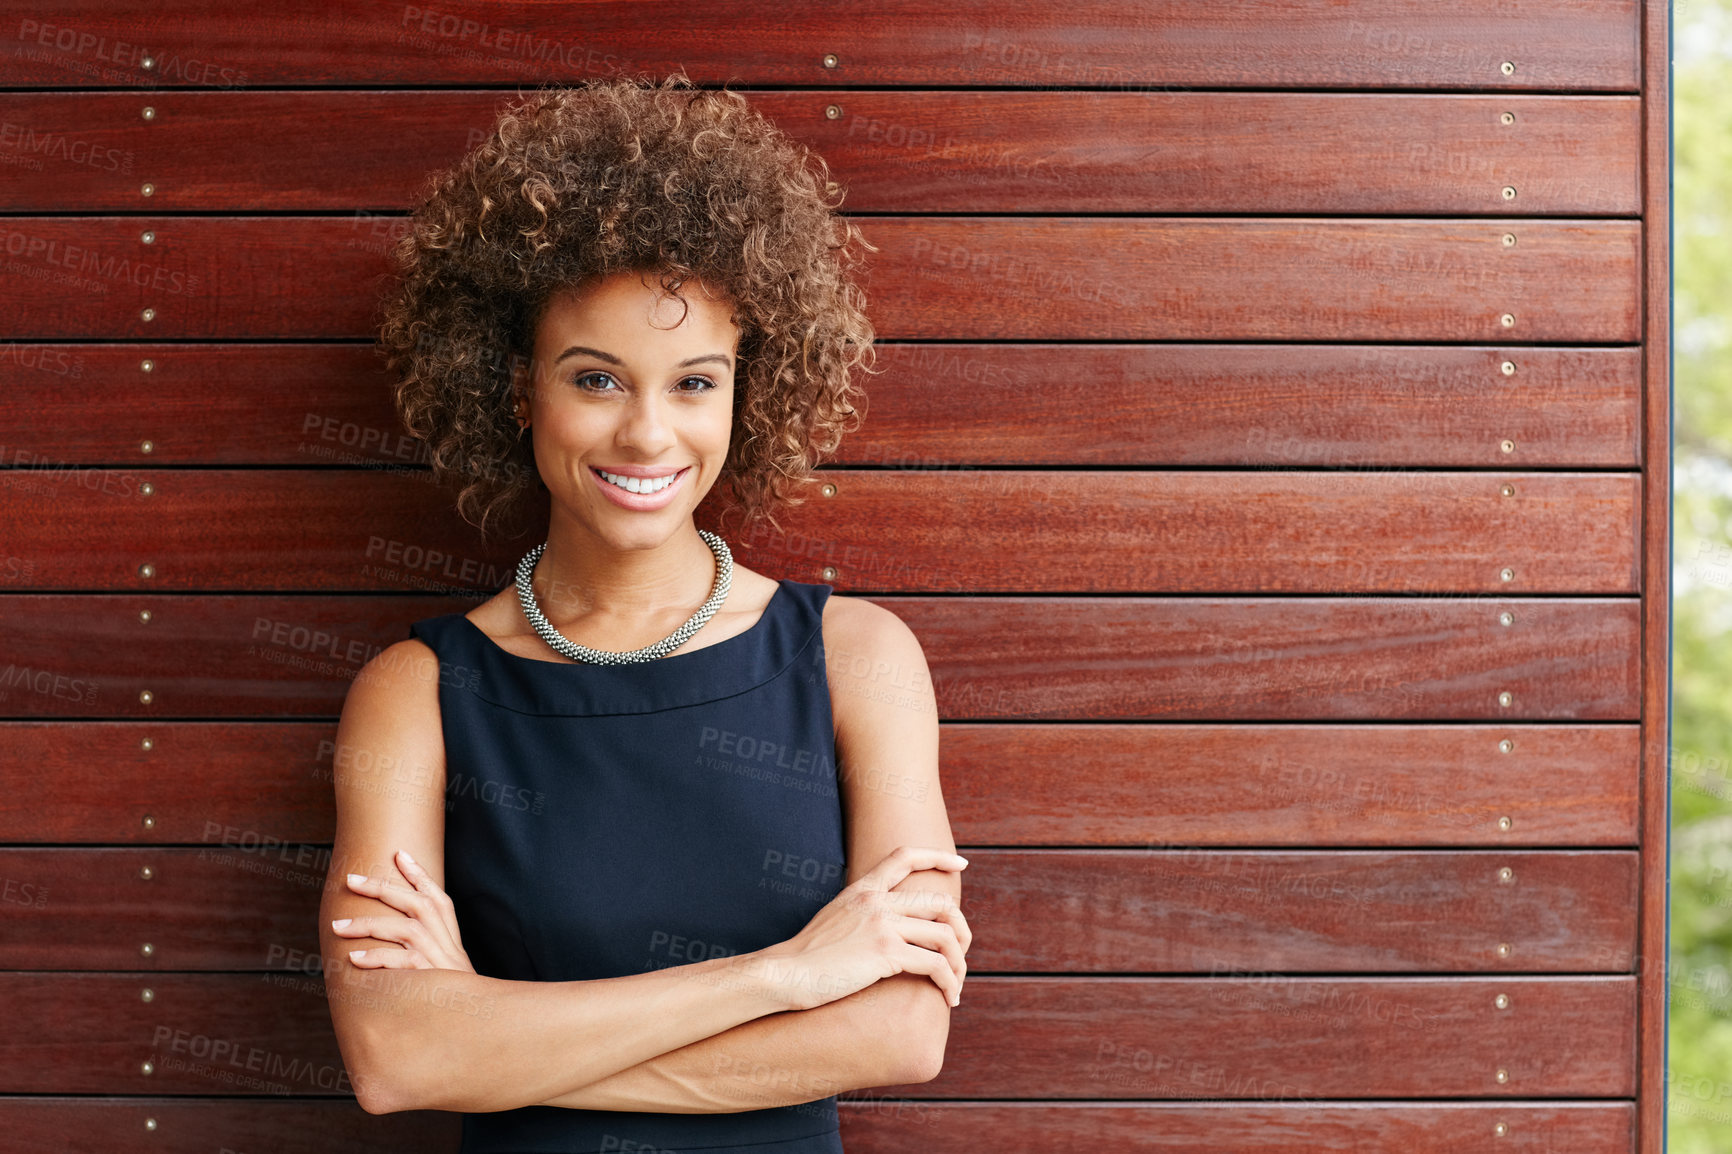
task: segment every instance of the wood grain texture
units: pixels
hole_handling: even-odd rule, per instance
[[[1254,974],[1235,978],[1040,976],[974,977],[952,1018],[944,1070],[934,1081],[883,1090],[907,1098],[1239,1099],[1472,1097],[1513,1099],[1632,1096],[1635,1073],[1635,977],[1629,976],[1467,977],[1306,977]],[[17,1094],[342,1095],[353,1092],[331,1032],[322,981],[297,975],[260,974],[0,972],[0,1009],[15,1028],[0,1037],[0,1078]],[[487,1013],[484,999],[431,1000],[452,1014]]]
[[[839,1101],[843,1140],[849,1154],[901,1154],[907,1150],[950,1151],[989,1149],[1010,1154],[1044,1154],[1059,1149],[1157,1151],[1167,1154],[1289,1154],[1296,1149],[1323,1154],[1360,1154],[1374,1150],[1399,1150],[1409,1154],[1458,1154],[1477,1149],[1546,1154],[1565,1149],[1580,1154],[1630,1154],[1634,1149],[1634,1106],[1626,1102],[1519,1101],[1434,1103],[1282,1101],[1278,1093],[1267,1101],[1143,1103],[1083,1102],[935,1102],[857,1095]],[[1212,1071],[1200,1065],[1195,1070],[1200,1095]]]
[[[878,597],[921,639],[942,718],[1048,720],[1283,720],[1630,721],[1638,717],[1639,603],[1636,599],[1475,597],[1469,598]],[[412,621],[471,607],[449,598],[285,595],[20,594],[0,598],[0,667],[8,670],[0,714],[12,718],[326,718],[338,715],[350,681],[386,646],[407,638]],[[920,670],[890,669],[868,675],[874,690],[904,698]],[[482,672],[448,664],[439,675],[472,683]],[[825,655],[834,668],[859,658],[833,646]]]
[[[875,375],[863,381],[869,417],[841,446],[833,464],[902,469],[976,465],[1059,466],[1508,467],[1636,468],[1641,459],[1641,348],[1460,346],[902,342],[879,345]],[[372,349],[361,345],[237,343],[212,344],[0,344],[0,465],[249,465],[426,467],[427,447],[401,430],[391,399],[391,383]]]
[[[1669,1089],[1667,1029],[1670,1005],[1668,860],[1670,815],[1672,571],[1672,447],[1674,423],[1672,365],[1672,176],[1671,5],[1650,0],[1641,6],[1643,81],[1642,209],[1645,234],[1643,278],[1643,391],[1644,515],[1652,526],[1643,536],[1642,797],[1642,868],[1639,945],[1640,1148],[1643,1154],[1663,1154]]]
[[[1505,850],[1468,851],[987,849],[969,849],[971,883],[963,908],[980,942],[969,958],[970,973],[1202,973],[1621,972],[1632,967],[1637,868],[1633,851]],[[0,967],[16,970],[257,970],[321,976],[316,912],[323,889],[349,871],[396,876],[390,860],[333,862],[330,846],[290,843],[272,831],[212,823],[196,848],[0,848],[0,878],[6,879],[8,934],[0,944]],[[388,789],[438,805],[446,782],[438,772],[398,775],[345,769],[366,787]],[[521,810],[524,822],[560,822],[559,807],[508,796],[498,804]]]
[[[1261,340],[1635,343],[1638,339],[1640,223],[1630,220],[1180,217],[857,217],[867,240],[879,247],[861,280],[879,337],[980,340]],[[407,217],[13,217],[0,224],[0,249],[11,258],[0,284],[0,339],[202,339],[371,337],[378,329],[380,299],[393,278],[386,253]]]
[[[944,722],[940,730],[942,791],[958,844],[1005,846],[1074,845],[1182,848],[1197,846],[1633,846],[1638,844],[1639,727],[1633,724],[1258,724],[992,723]],[[267,831],[283,843],[332,843],[336,727],[329,722],[0,721],[0,843],[202,844],[237,831]]]
[[[18,1154],[83,1154],[95,1148],[110,1154],[200,1154],[268,1150],[276,1154],[374,1154],[382,1150],[418,1151],[422,1154],[455,1154],[460,1144],[461,1115],[440,1111],[414,1111],[369,1116],[355,1102],[336,1099],[227,1100],[180,1096],[77,1097],[9,1096],[0,1099],[0,1129]]]
[[[853,212],[1235,212],[1351,214],[1636,215],[1641,101],[1635,96],[1397,95],[1370,93],[904,91],[754,91],[750,100],[790,136],[822,154]],[[141,116],[144,98],[134,93],[8,93],[0,101],[0,207],[12,212],[393,210],[415,203],[433,168],[455,165],[515,94],[495,91],[191,92],[150,92],[151,119]]]
[[[1542,0],[1515,6],[1484,0],[1439,5],[1426,0],[1367,0],[1349,7],[1322,0],[1254,0],[1228,8],[1174,0],[1049,8],[1030,0],[971,7],[902,1],[889,5],[858,0],[763,7],[744,0],[724,0],[703,6],[616,0],[585,4],[582,25],[532,0],[446,0],[434,8],[367,1],[337,12],[314,0],[285,0],[266,9],[218,9],[190,0],[154,4],[147,14],[113,10],[99,0],[63,0],[33,11],[0,53],[0,84],[11,87],[234,88],[265,85],[416,85],[574,83],[589,75],[686,70],[700,83],[1023,87],[1194,86],[1415,87],[1634,91],[1640,74],[1637,0]]]
[[[1639,477],[1634,474],[1453,472],[1377,468],[1369,471],[825,471],[778,530],[764,525],[724,535],[742,564],[841,590],[966,594],[1062,592],[1526,593],[1629,594],[1637,592]],[[5,583],[12,589],[429,591],[484,597],[512,583],[517,560],[540,540],[524,532],[480,545],[427,471],[139,470],[58,469],[0,473],[10,499],[0,510],[0,536],[32,569]],[[719,519],[724,500],[712,489],[709,504]],[[534,523],[546,524],[545,496]]]
[[[1387,1102],[953,1102],[894,1099],[855,1093],[837,1103],[848,1154],[899,1154],[912,1149],[932,1152],[989,1149],[1007,1154],[1042,1154],[1069,1147],[1190,1154],[1289,1154],[1296,1143],[1320,1154],[1362,1154],[1364,1150],[1398,1148],[1411,1154],[1461,1154],[1505,1126],[1496,1149],[1522,1154],[1633,1154],[1634,1104],[1608,1101]],[[385,1148],[454,1153],[460,1140],[458,1115],[436,1111],[414,1111],[381,1116],[367,1116],[354,1103],[316,1099],[253,1101],[188,1098],[82,1098],[17,1096],[0,1099],[0,1123],[16,1150],[30,1154],[84,1154],[90,1142],[113,1154],[266,1149],[288,1154],[368,1154]]]

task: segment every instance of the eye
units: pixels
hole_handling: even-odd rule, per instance
[[[587,388],[585,382],[593,379],[612,380],[611,376],[606,373],[598,371],[591,371],[576,376],[573,380],[573,384],[581,388]]]
[[[693,376],[684,379],[680,384],[685,385],[695,382],[701,387],[684,391],[699,394],[713,390],[720,386],[708,378],[700,376]]]

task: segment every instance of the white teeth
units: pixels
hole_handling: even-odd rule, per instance
[[[678,476],[677,472],[664,477],[651,479],[620,476],[598,469],[597,471],[609,482],[628,491],[641,494],[658,492],[672,483]]]

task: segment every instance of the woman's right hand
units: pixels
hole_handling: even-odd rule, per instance
[[[939,987],[952,1007],[958,1005],[972,933],[950,894],[919,889],[892,893],[893,887],[914,872],[935,868],[961,871],[968,861],[953,852],[922,846],[901,846],[887,854],[875,867],[839,892],[794,938],[757,952],[767,976],[785,996],[791,1009],[809,1009],[844,997],[899,972],[927,974]]]

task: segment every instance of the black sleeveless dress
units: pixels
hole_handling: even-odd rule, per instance
[[[831,587],[783,579],[759,621],[745,632],[710,645],[643,663],[607,666],[527,658],[506,651],[460,612],[424,619],[409,628],[440,657],[439,695],[447,766],[445,872],[465,948],[478,974],[512,980],[559,981],[602,979],[764,948],[794,936],[845,885],[845,842],[820,621]],[[842,1154],[834,1095],[810,1102],[731,1113],[604,1111],[541,1106],[463,1115],[461,1154],[727,1150],[733,1154]],[[771,1069],[749,1075],[765,1086],[783,1084],[785,1072]]]

